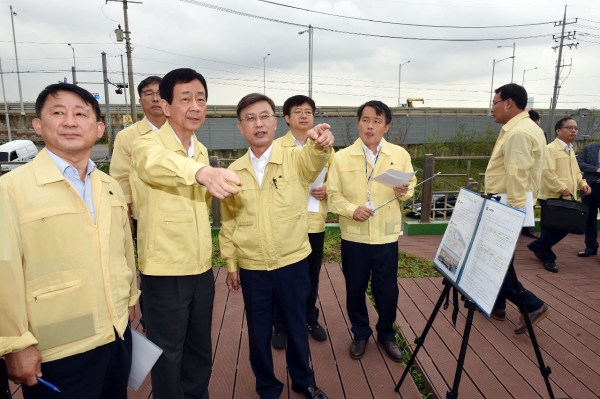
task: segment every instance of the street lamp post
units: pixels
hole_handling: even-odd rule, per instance
[[[399,81],[398,100],[398,107],[402,106],[401,105],[401,95],[400,97],[401,91],[401,72],[402,66],[408,63],[410,63],[410,60],[403,63],[399,64]]]
[[[263,94],[266,94],[266,61],[265,61],[268,56],[270,56],[270,53],[267,54],[267,55],[263,57]]]
[[[312,25],[309,24],[308,29],[297,33],[299,34],[297,35],[301,35],[307,32],[308,32],[309,36],[309,68],[308,95],[311,99],[312,97],[312,77],[313,55],[313,29]]]
[[[76,63],[75,50],[71,43],[68,43],[68,46],[71,47],[73,55],[73,63],[72,72],[73,84],[77,85],[76,76]]]
[[[490,94],[490,100],[489,105],[488,116],[491,116],[491,112],[493,96],[494,77],[495,67],[496,64],[507,59],[511,58],[513,57],[509,57],[496,61],[494,58],[493,63],[492,76]]]
[[[1,57],[0,60],[0,78],[2,87],[2,91],[5,114],[8,137],[8,142],[12,141],[11,129],[10,125],[9,114],[8,106],[6,100],[5,90],[4,83],[2,68],[1,63]]]
[[[13,11],[12,5],[9,6],[10,10],[11,20],[13,37],[15,54],[16,68],[18,81],[18,85],[20,101],[21,111],[21,115],[25,115],[23,99],[22,94],[22,89],[20,77],[18,59],[16,42],[16,38],[14,24],[14,20],[13,16],[17,16],[17,13]]]
[[[538,69],[538,67],[533,67],[535,68],[528,69],[524,69],[523,73],[522,86],[524,86],[525,74],[529,71]]]
[[[506,47],[512,47],[513,51],[513,53],[512,57],[508,57],[508,58],[512,58],[512,62],[511,77],[511,83],[513,83],[514,74],[514,70],[515,52],[515,44],[514,42],[512,46],[497,46],[497,48]]]

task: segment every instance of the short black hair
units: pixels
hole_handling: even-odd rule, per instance
[[[46,86],[38,96],[36,100],[35,109],[37,117],[41,119],[41,113],[47,99],[51,95],[55,98],[58,92],[70,92],[80,97],[87,105],[91,106],[96,116],[96,120],[99,121],[101,113],[99,103],[90,92],[76,85],[68,83],[57,83]]]
[[[144,79],[138,84],[137,88],[138,94],[141,98],[142,92],[145,87],[152,84],[156,83],[160,84],[162,80],[162,78],[158,76],[153,75],[148,77]]]
[[[530,110],[528,111],[530,119],[535,122],[540,120],[540,116],[539,113],[533,110]]]
[[[376,115],[381,116],[379,115],[385,114],[386,121],[386,125],[391,124],[392,120],[392,113],[390,109],[387,105],[380,101],[372,100],[365,103],[358,108],[357,113],[358,120],[360,121],[363,111],[365,107],[371,107],[375,109]]]
[[[208,90],[205,78],[201,74],[194,70],[189,68],[179,68],[181,69],[176,69],[169,72],[163,77],[159,85],[159,89],[161,98],[171,105],[173,98],[173,93],[175,85],[180,84],[188,83],[194,80],[199,80],[202,84],[205,90],[206,100],[208,100]]]
[[[283,107],[283,116],[290,116],[291,108],[298,106],[300,106],[305,103],[309,104],[314,114],[316,110],[316,106],[314,100],[308,96],[302,95],[296,95],[289,98],[284,102]]]
[[[526,89],[524,87],[514,83],[510,83],[500,87],[495,90],[495,94],[499,94],[502,100],[512,99],[518,109],[522,110],[526,109],[528,97]]]
[[[555,125],[555,131],[559,129],[563,128],[565,122],[569,120],[575,120],[571,117],[567,117],[560,119]]]
[[[236,110],[237,118],[241,121],[240,115],[243,109],[251,105],[261,101],[267,101],[275,114],[275,105],[272,99],[262,94],[258,93],[252,93],[243,97],[238,103]]]

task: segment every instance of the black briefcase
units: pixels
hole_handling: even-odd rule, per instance
[[[573,195],[571,195],[572,200],[559,198],[550,198],[546,200],[542,211],[541,226],[546,229],[550,229],[580,235],[584,234],[586,226],[589,210],[586,204],[576,201]]]

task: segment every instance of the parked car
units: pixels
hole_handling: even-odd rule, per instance
[[[20,165],[11,165],[6,163],[15,162],[30,162],[38,153],[38,149],[32,141],[28,140],[16,140],[0,145],[0,157],[1,169],[3,173],[9,172]]]
[[[438,217],[442,217],[443,213],[440,211],[433,211],[434,208],[439,209],[452,208],[455,206],[456,200],[456,196],[452,194],[447,194],[447,199],[445,202],[445,195],[434,195],[432,199],[432,210],[430,216],[433,218]],[[410,211],[406,213],[406,216],[415,219],[419,219],[421,214],[422,201],[421,197],[414,200],[414,208],[413,205],[413,201],[408,201],[404,208]],[[447,216],[452,213],[452,209],[446,211]]]

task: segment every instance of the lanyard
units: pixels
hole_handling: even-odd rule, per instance
[[[370,200],[370,196],[369,183],[373,174],[375,167],[377,161],[379,156],[379,151],[375,157],[371,172],[369,174],[368,171],[368,163],[364,149],[363,148],[363,153],[365,162],[365,166],[366,184],[367,189],[366,192],[367,200]]]

